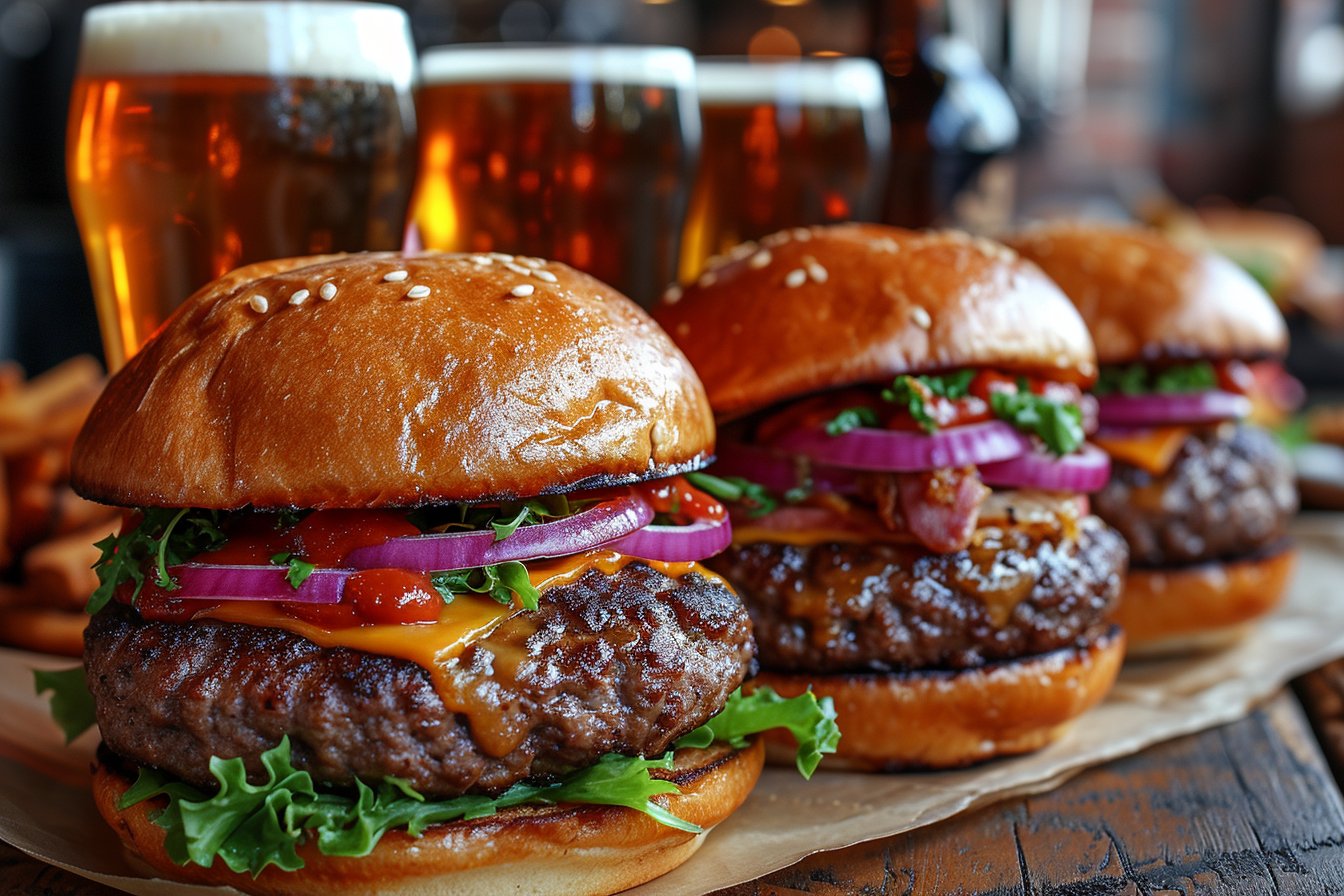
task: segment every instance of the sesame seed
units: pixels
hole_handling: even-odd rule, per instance
[[[558,278],[552,273],[545,270],[536,270],[532,275],[543,281],[549,283],[558,283]]]
[[[406,299],[417,299],[424,298],[430,295],[431,289],[427,286],[418,284],[411,286],[405,295]]]
[[[300,289],[291,295],[289,299],[289,304],[294,305],[301,305],[312,295],[308,289]]]
[[[267,312],[269,307],[269,303],[267,299],[260,295],[253,295],[248,300],[248,304],[255,312],[263,314]]]
[[[504,262],[504,266],[510,271],[523,276],[527,276],[533,273],[529,269],[513,262],[514,261]]]
[[[470,260],[477,265],[492,265],[494,260],[487,255],[477,254],[470,256]]]
[[[895,253],[899,251],[899,244],[893,239],[889,237],[883,237],[870,242],[874,249],[891,253]]]
[[[932,322],[930,314],[924,307],[916,305],[912,307],[910,314],[911,320],[920,328],[926,330],[930,329]]]
[[[807,272],[800,268],[790,271],[785,278],[785,285],[790,288],[795,288],[804,284],[808,277]]]
[[[510,294],[515,297],[525,297],[530,296],[535,292],[535,287],[529,284],[521,284],[515,286],[510,290]]]
[[[400,282],[406,280],[410,274],[405,270],[394,270],[384,275],[383,280],[386,282]]]
[[[817,262],[813,261],[807,265],[807,270],[810,277],[817,283],[825,283],[828,279],[828,272],[826,268]]]
[[[514,261],[514,256],[508,254],[496,252],[490,252],[492,253],[487,253],[488,257],[494,260],[502,262],[510,262]]]
[[[729,251],[729,258],[734,261],[738,261],[754,253],[758,248],[755,242],[750,241],[739,244]]]
[[[792,235],[795,240],[800,241],[806,241],[811,239],[812,235],[811,231],[809,229],[802,227],[792,229]]]
[[[708,287],[713,285],[717,280],[717,274],[712,270],[707,270],[701,274],[697,281],[697,285],[701,287]]]
[[[752,256],[749,262],[749,266],[754,269],[760,269],[769,265],[772,260],[772,253],[767,249],[762,249]]]
[[[331,301],[337,295],[337,286],[332,282],[327,282],[322,284],[319,290],[319,296],[322,300]]]
[[[543,267],[545,264],[545,260],[537,257],[521,257],[516,260],[529,268],[536,269]]]
[[[663,294],[662,298],[665,304],[676,304],[682,298],[683,292],[681,286],[677,284],[673,284],[668,287]]]

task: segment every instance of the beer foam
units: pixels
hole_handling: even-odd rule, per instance
[[[674,47],[618,46],[565,46],[489,44],[440,46],[426,51],[421,58],[421,80],[426,85],[445,84],[590,82],[687,89],[694,88],[694,60],[688,50]]]
[[[255,0],[158,0],[151,2],[117,3],[90,8],[84,17],[79,66],[83,75],[186,74],[274,75],[307,78],[334,78],[382,83],[408,89],[414,80],[415,63],[407,16],[401,9],[376,3],[284,3]]]
[[[779,103],[814,106],[836,106],[886,109],[886,99],[881,70],[873,60],[854,57],[829,57],[780,60],[697,60],[696,77],[698,96],[703,104],[724,105],[759,103]]]

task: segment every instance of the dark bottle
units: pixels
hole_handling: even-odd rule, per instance
[[[970,184],[986,161],[1012,148],[1018,137],[1019,123],[1010,98],[986,67],[974,47],[964,39],[947,33],[940,6],[923,0],[872,0],[871,55],[878,60],[885,73],[892,126],[890,176],[883,219],[889,224],[920,228],[944,221],[955,197]]]

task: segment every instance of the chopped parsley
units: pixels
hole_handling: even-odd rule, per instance
[[[869,407],[857,406],[843,410],[832,419],[825,424],[825,432],[832,437],[844,434],[861,427],[877,427],[880,422],[877,412]]]
[[[1085,439],[1081,408],[1075,404],[1062,402],[1030,392],[1027,382],[1019,378],[1017,392],[997,391],[990,393],[991,408],[994,414],[1020,430],[1038,436],[1052,453],[1061,456],[1071,453],[1081,445]]]
[[[717,476],[702,472],[685,473],[685,478],[694,486],[721,501],[741,503],[747,507],[750,516],[757,517],[767,514],[776,509],[778,501],[764,486],[740,476]]]
[[[274,565],[287,567],[286,580],[295,590],[299,589],[303,583],[316,568],[314,564],[303,560],[293,553],[282,552],[274,555],[270,558],[270,562]]]
[[[1141,364],[1103,366],[1093,392],[1099,396],[1120,394],[1129,395],[1193,393],[1217,388],[1218,380],[1216,370],[1210,362],[1200,361],[1193,363],[1154,368]]]

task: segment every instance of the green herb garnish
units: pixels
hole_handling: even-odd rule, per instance
[[[314,564],[303,560],[293,553],[281,552],[270,557],[270,562],[274,565],[287,567],[286,580],[295,590],[299,589],[303,583],[316,568]]]
[[[837,436],[844,434],[861,427],[875,427],[879,425],[879,418],[876,411],[869,407],[857,406],[842,410],[832,419],[825,424],[826,435]]]
[[[729,476],[723,477],[701,472],[685,473],[685,478],[694,486],[721,501],[741,503],[747,507],[749,516],[758,517],[767,514],[776,509],[778,502],[764,486],[739,476]]]
[[[1218,383],[1216,369],[1207,360],[1193,363],[1173,365],[1160,368],[1151,368],[1144,364],[1109,365],[1102,368],[1093,391],[1098,395],[1133,395],[1191,393],[1215,389]]]
[[[52,717],[63,732],[67,744],[96,724],[93,698],[89,691],[84,666],[78,666],[62,670],[33,670],[35,692],[40,695],[50,692],[50,708]]]
[[[1078,405],[1059,401],[1032,393],[1025,379],[1019,379],[1017,392],[995,391],[990,394],[990,405],[994,414],[1020,430],[1037,435],[1052,453],[1061,456],[1071,453],[1081,445],[1085,438],[1082,421],[1082,412]]]
[[[257,874],[270,865],[293,871],[305,865],[296,848],[311,841],[325,856],[367,856],[388,830],[403,829],[416,838],[435,823],[486,817],[512,805],[572,803],[622,806],[642,812],[667,826],[697,834],[700,829],[651,801],[655,795],[678,792],[674,783],[652,777],[650,771],[672,769],[673,752],[651,759],[608,754],[592,765],[547,784],[517,783],[497,797],[471,795],[439,800],[426,799],[400,778],[387,778],[375,788],[356,780],[354,796],[331,792],[316,785],[309,774],[293,767],[288,737],[260,756],[266,779],[261,784],[249,784],[242,758],[211,759],[210,772],[220,785],[212,794],[149,769],[141,769],[139,777],[117,804],[123,810],[154,797],[167,796],[167,805],[150,817],[166,831],[165,848],[173,862],[211,867],[218,856],[233,872]],[[838,738],[831,702],[806,694],[786,700],[764,688],[747,697],[735,691],[720,714],[678,741],[676,747],[706,746],[718,739],[740,748],[749,734],[784,726],[800,737],[798,768],[809,775],[821,753],[833,752]]]
[[[228,540],[218,526],[225,515],[223,511],[182,508],[144,508],[138,525],[120,535],[112,534],[94,544],[102,553],[94,566],[100,582],[86,605],[86,612],[96,613],[110,601],[117,587],[127,582],[134,582],[131,603],[138,599],[145,581],[145,568],[152,558],[156,585],[165,590],[174,590],[179,586],[168,574],[167,567],[181,563],[201,553],[221,547]]]
[[[468,569],[436,572],[431,575],[430,582],[446,602],[450,603],[459,594],[472,593],[486,595],[504,605],[510,604],[516,594],[526,610],[538,610],[540,593],[532,584],[524,564],[518,561],[507,561],[501,563]]]

